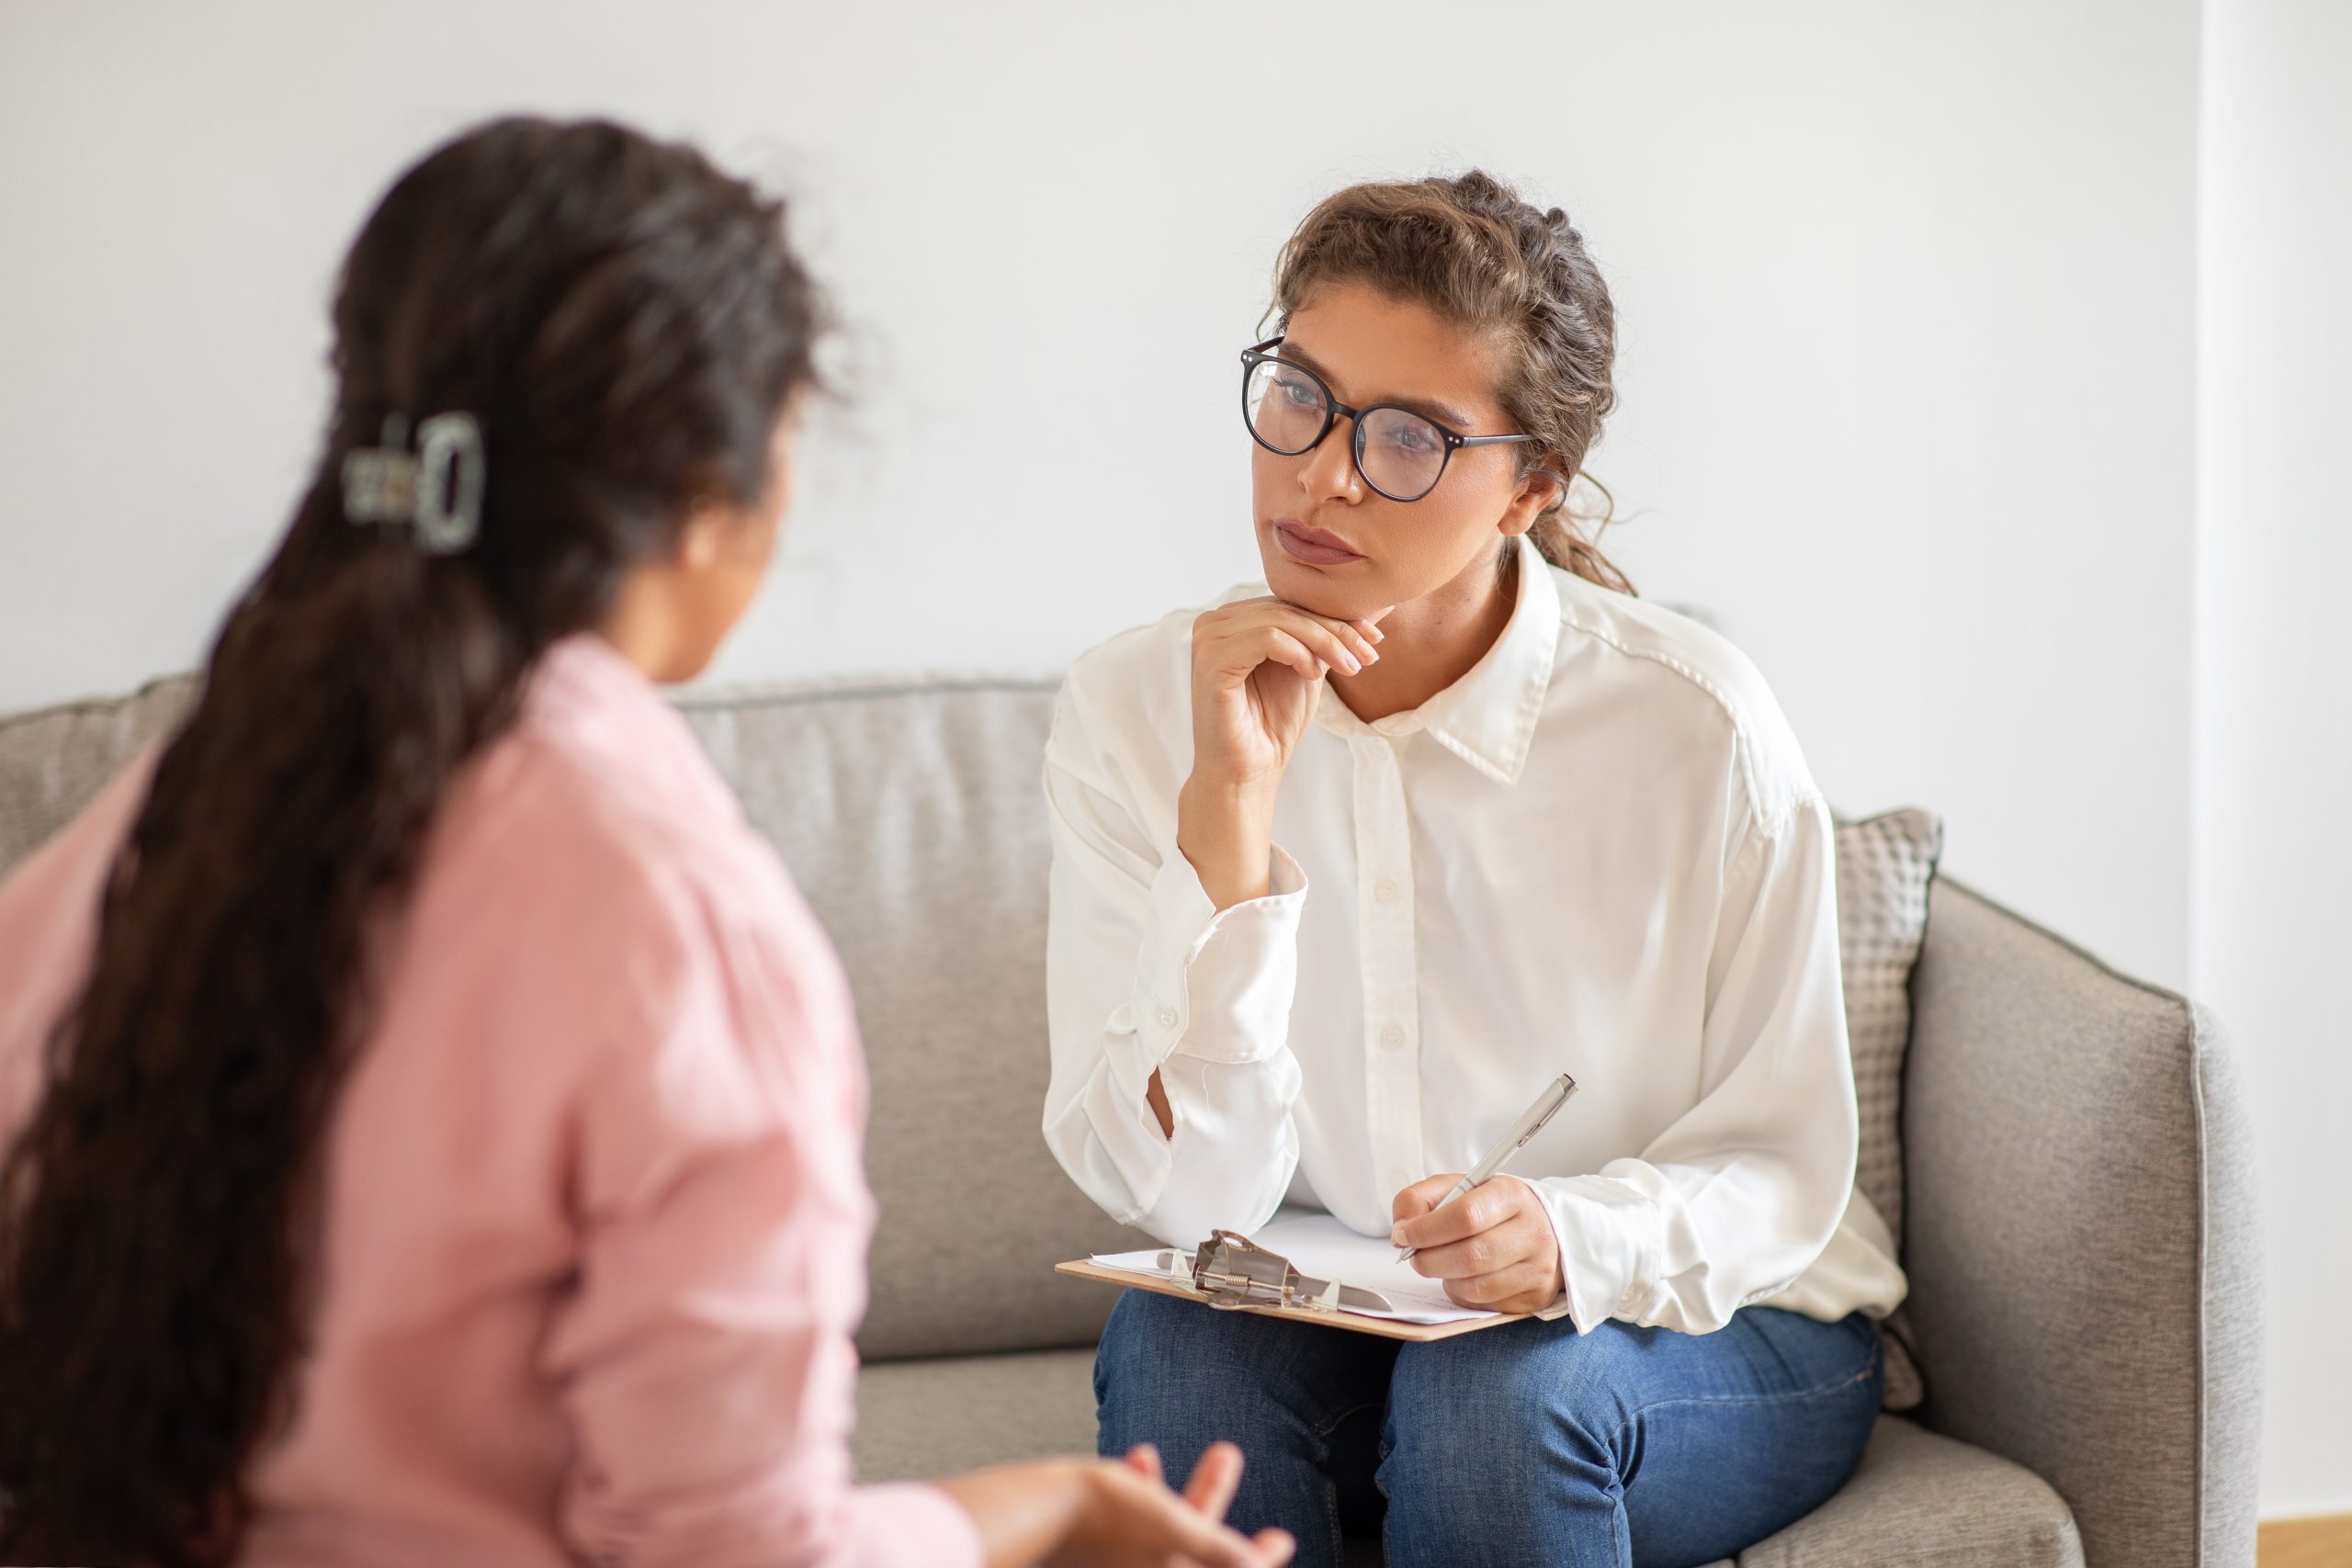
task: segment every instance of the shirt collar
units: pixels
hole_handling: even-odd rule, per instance
[[[1555,665],[1560,632],[1560,600],[1549,567],[1523,535],[1512,546],[1519,552],[1515,604],[1502,634],[1469,672],[1418,707],[1367,724],[1351,713],[1334,693],[1317,705],[1317,724],[1341,737],[1380,736],[1396,739],[1421,729],[1495,783],[1513,784],[1523,768]]]
[[[734,796],[685,718],[658,687],[597,633],[585,630],[559,639],[543,652],[528,682],[520,725],[554,739],[567,750],[594,760],[600,776],[628,795],[671,807],[714,810],[729,818],[741,812]]]

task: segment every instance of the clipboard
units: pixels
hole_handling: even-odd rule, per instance
[[[1301,1275],[1289,1260],[1231,1231],[1217,1230],[1189,1257],[1170,1248],[1159,1254],[1165,1277],[1105,1267],[1085,1258],[1055,1265],[1057,1274],[1191,1300],[1213,1310],[1242,1312],[1409,1342],[1432,1342],[1524,1319],[1528,1314],[1501,1314],[1440,1324],[1419,1324],[1363,1315],[1351,1305],[1387,1304],[1376,1292]]]

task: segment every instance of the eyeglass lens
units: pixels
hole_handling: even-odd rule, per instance
[[[1434,487],[1445,465],[1447,450],[1441,430],[1430,422],[1400,409],[1382,406],[1364,412],[1353,435],[1358,466],[1366,482],[1393,500],[1417,500]],[[1245,410],[1253,435],[1272,450],[1295,457],[1313,447],[1330,416],[1330,403],[1319,380],[1297,367],[1273,360],[1260,360],[1252,366],[1245,394]]]

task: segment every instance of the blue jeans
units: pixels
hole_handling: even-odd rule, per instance
[[[1101,1452],[1113,1456],[1146,1440],[1157,1446],[1178,1485],[1213,1439],[1232,1438],[1244,1450],[1246,1471],[1229,1518],[1245,1531],[1278,1525],[1298,1537],[1303,1568],[1342,1563],[1342,1535],[1383,1529],[1391,1568],[1678,1568],[1732,1555],[1812,1511],[1840,1486],[1857,1465],[1878,1413],[1883,1374],[1873,1325],[1859,1313],[1833,1325],[1779,1309],[1746,1307],[1724,1328],[1703,1337],[1611,1322],[1582,1337],[1569,1321],[1524,1321],[1439,1341],[1409,1344],[1201,1305],[1132,1289],[1118,1301],[1100,1345],[1094,1373]]]

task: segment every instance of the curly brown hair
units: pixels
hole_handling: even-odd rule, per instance
[[[684,148],[605,124],[513,118],[463,134],[403,174],[368,220],[343,266],[334,313],[336,395],[322,453],[285,537],[220,631],[193,715],[161,752],[152,787],[103,895],[91,972],[49,1043],[49,1089],[0,1174],[0,1561],[176,1565],[229,1562],[246,1530],[250,1461],[291,1415],[311,1315],[326,1126],[371,1014],[367,935],[411,886],[435,810],[461,766],[510,724],[535,661],[557,639],[602,622],[631,565],[669,552],[690,506],[707,497],[751,505],[771,484],[773,435],[794,391],[811,381],[817,298],[783,235],[782,207]],[[457,555],[424,554],[406,528],[356,525],[345,515],[340,474],[346,454],[376,444],[389,419],[472,413],[488,458],[478,537]]]
[[[1631,594],[1632,584],[1598,547],[1614,508],[1606,488],[1582,471],[1585,459],[1613,404],[1614,317],[1610,293],[1579,233],[1561,209],[1538,209],[1489,175],[1474,170],[1455,177],[1363,183],[1338,191],[1312,209],[1283,248],[1276,265],[1274,310],[1283,324],[1318,286],[1347,282],[1367,283],[1393,299],[1421,304],[1449,321],[1502,336],[1510,367],[1497,394],[1509,416],[1539,440],[1527,446],[1529,468],[1549,468],[1560,480],[1560,494],[1539,516],[1529,535],[1546,560],[1600,585]],[[1579,477],[1603,498],[1599,513],[1578,513],[1570,503],[1570,485]]]

